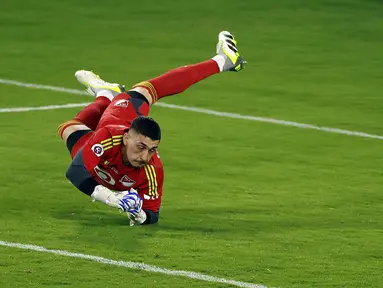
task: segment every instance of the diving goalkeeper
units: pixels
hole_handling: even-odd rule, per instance
[[[206,61],[173,69],[162,75],[147,81],[141,82],[135,85],[127,91],[119,84],[106,82],[93,72],[82,70],[76,72],[75,76],[80,83],[86,86],[88,93],[97,97],[92,103],[79,112],[75,118],[60,125],[58,129],[58,133],[65,143],[72,157],[72,161],[65,175],[74,186],[94,200],[118,209],[127,213],[131,225],[150,224],[158,222],[163,190],[164,173],[163,166],[157,150],[161,139],[161,129],[157,122],[148,116],[150,106],[163,97],[181,93],[192,85],[212,75],[225,71],[239,71],[243,69],[245,63],[237,48],[237,42],[229,32],[223,31],[218,34],[217,55]]]

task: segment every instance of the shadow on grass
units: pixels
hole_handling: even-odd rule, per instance
[[[129,222],[128,218],[124,215],[120,215],[117,213],[112,213],[108,211],[102,212],[104,211],[94,211],[84,210],[73,209],[69,210],[65,210],[57,211],[57,210],[52,213],[52,216],[57,219],[75,221],[85,226],[103,227],[112,225],[117,226],[129,226]]]
[[[60,220],[63,232],[60,236],[60,239],[70,242],[75,242],[81,245],[100,247],[105,250],[105,246],[112,247],[114,251],[130,253],[138,251],[143,248],[144,243],[144,239],[153,237],[156,232],[144,227],[130,227],[129,220],[126,215],[121,215],[116,211],[96,211],[76,209],[67,210],[57,210],[51,213],[53,218]],[[65,230],[68,226],[70,228]]]
[[[61,220],[78,222],[85,230],[94,230],[100,233],[105,233],[104,229],[132,237],[149,238],[154,237],[158,232],[167,234],[171,237],[182,237],[187,234],[194,234],[200,236],[216,236],[227,239],[236,239],[239,237],[246,239],[262,235],[268,237],[274,234],[287,233],[298,231],[311,231],[353,229],[377,229],[377,223],[371,223],[367,226],[359,220],[355,219],[348,219],[348,221],[343,221],[336,216],[328,217],[331,215],[289,215],[289,217],[282,213],[275,212],[270,214],[270,211],[258,211],[248,208],[244,208],[237,210],[232,207],[214,208],[190,208],[165,207],[160,214],[160,220],[158,224],[150,225],[143,225],[139,227],[129,227],[129,221],[125,214],[120,215],[117,211],[105,209],[105,211],[84,209],[84,210],[77,207],[75,209],[56,211],[53,212],[53,217]]]

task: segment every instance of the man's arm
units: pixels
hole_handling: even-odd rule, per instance
[[[82,192],[90,196],[94,199],[116,208],[121,208],[119,204],[120,199],[114,192],[103,186],[99,184],[87,170],[84,163],[82,149],[81,149],[74,158],[71,163],[66,173],[66,176],[71,183]],[[138,224],[153,224],[158,222],[159,216],[159,212],[154,212],[144,208],[141,212],[146,214],[144,215],[141,214],[142,219],[145,219],[143,223],[135,223]]]
[[[100,156],[104,156],[108,153],[104,153],[103,147],[100,143],[104,140],[112,137],[110,133],[107,129],[103,128],[96,132],[85,146],[79,150],[73,159],[66,173],[67,178],[71,181],[74,186],[84,193],[88,195],[93,199],[115,208],[118,208],[123,210],[119,202],[123,196],[99,184],[96,180],[97,179],[93,170],[100,162],[106,160]],[[127,194],[130,191],[126,191]]]
[[[104,186],[99,184],[94,178],[88,171],[85,166],[83,158],[83,152],[81,148],[72,161],[66,173],[66,177],[70,180],[72,184],[82,192],[88,195],[93,199],[108,205],[112,207],[117,208],[124,210],[120,204],[121,196]]]
[[[82,192],[88,195],[93,199],[108,205],[112,207],[122,209],[119,201],[121,200],[119,195],[107,188],[102,185],[100,185],[88,171],[85,166],[83,158],[83,152],[81,148],[72,161],[66,173],[66,176],[71,183]]]

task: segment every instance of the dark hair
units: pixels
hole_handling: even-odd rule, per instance
[[[161,138],[161,130],[157,122],[153,119],[149,117],[144,116],[140,116],[136,118],[135,118],[132,123],[130,129],[136,131],[136,132],[152,139],[153,140],[160,140]]]

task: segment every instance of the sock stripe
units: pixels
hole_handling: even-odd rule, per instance
[[[70,126],[77,125],[83,125],[83,123],[77,120],[71,120],[67,121],[58,126],[57,131],[60,137],[62,138],[62,133],[63,135],[64,130]]]
[[[156,90],[153,85],[149,82],[146,81],[144,82],[139,83],[141,84],[140,86],[144,87],[149,89],[150,93],[152,96],[154,101],[153,102],[157,101],[158,99],[157,91]]]
[[[143,87],[148,89],[149,91],[149,92],[153,98],[153,103],[158,100],[158,96],[157,92],[155,88],[150,82],[146,81],[142,82],[141,82],[133,86],[133,88],[138,87]]]

